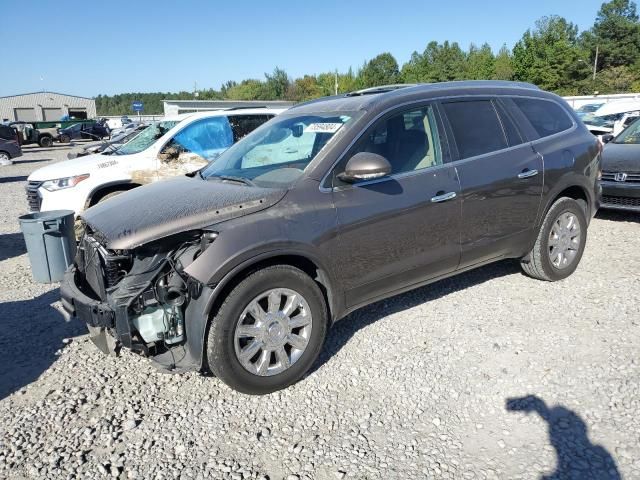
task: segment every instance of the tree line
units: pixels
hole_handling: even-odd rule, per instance
[[[144,101],[146,114],[159,114],[163,112],[162,99],[239,100],[288,100],[297,102],[334,94],[336,90],[340,93],[387,84],[436,82],[471,79],[517,80],[533,83],[544,89],[563,95],[586,95],[596,93],[621,93],[640,90],[640,24],[636,3],[630,0],[612,0],[602,4],[592,27],[580,33],[576,25],[562,17],[553,15],[540,18],[510,50],[505,44],[497,53],[486,43],[479,46],[472,44],[464,51],[457,42],[429,42],[422,52],[414,51],[408,61],[400,67],[392,53],[384,52],[367,61],[355,71],[309,74],[292,80],[283,69],[277,67],[261,79],[246,79],[239,82],[227,81],[218,89],[206,89],[195,92],[161,93],[127,93],[110,96],[100,95],[95,99],[99,115],[116,115],[129,113],[134,100]]]

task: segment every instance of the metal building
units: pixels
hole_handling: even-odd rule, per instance
[[[13,121],[25,121],[29,122],[40,121],[53,121],[60,120],[62,116],[68,115],[79,119],[96,118],[96,107],[94,99],[51,92],[36,92],[10,96],[0,97],[0,121],[8,120]]]

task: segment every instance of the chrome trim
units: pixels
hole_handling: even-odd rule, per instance
[[[439,203],[454,199],[457,196],[456,192],[449,192],[441,195],[437,195],[431,198],[431,202],[434,203]]]
[[[520,173],[517,176],[518,179],[524,179],[536,176],[539,173],[537,169],[533,169],[531,170],[527,170]]]

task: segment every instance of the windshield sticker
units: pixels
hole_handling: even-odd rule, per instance
[[[343,123],[313,123],[304,128],[304,133],[334,133],[338,131],[342,127]]]

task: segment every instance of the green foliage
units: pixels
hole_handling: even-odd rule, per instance
[[[505,44],[495,55],[487,43],[479,47],[472,43],[466,52],[455,42],[429,42],[422,52],[414,51],[409,60],[401,68],[391,53],[385,52],[364,63],[361,69],[355,72],[350,68],[347,72],[327,72],[291,79],[283,69],[277,67],[270,73],[265,73],[264,80],[252,79],[225,82],[220,89],[199,90],[197,98],[203,100],[223,99],[236,100],[289,100],[297,102],[334,94],[336,90],[340,93],[387,84],[433,82],[470,79],[518,80],[534,83],[542,88],[561,94],[588,94],[598,91],[602,93],[640,91],[640,23],[635,2],[628,0],[611,0],[602,4],[592,28],[579,35],[577,26],[559,16],[542,17],[535,24],[535,28],[527,30],[511,51]],[[136,100],[144,101],[146,114],[163,114],[163,99],[196,99],[194,93],[184,91],[177,93],[131,93],[96,97],[96,106],[100,115],[132,114],[131,103]],[[597,74],[595,80],[591,77],[597,47],[598,51]]]
[[[385,52],[365,63],[359,73],[359,81],[355,82],[362,88],[366,88],[384,85],[394,84],[399,82],[399,67],[395,58],[390,53]]]
[[[576,82],[587,75],[585,72],[584,53],[578,41],[577,35],[578,31],[577,26],[558,16],[552,16],[539,19],[534,30],[528,30],[514,47],[513,56],[514,75],[517,80],[532,82],[544,89],[565,93],[569,93],[576,90]]]

